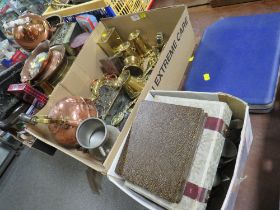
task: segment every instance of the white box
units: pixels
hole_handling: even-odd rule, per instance
[[[234,170],[233,176],[231,180],[230,185],[221,209],[224,210],[230,210],[234,208],[234,206],[240,184],[243,179],[243,174],[247,158],[253,138],[252,130],[251,125],[249,114],[249,106],[242,100],[230,95],[222,93],[203,93],[199,92],[179,91],[150,91],[146,97],[145,101],[146,100],[152,101],[155,95],[169,96],[187,98],[204,100],[217,101],[222,101],[227,103],[231,109],[233,113],[233,117],[244,120],[243,127],[241,133],[240,143],[238,149],[238,153]],[[131,190],[124,185],[124,180],[119,176],[115,172],[116,165],[119,159],[122,149],[124,145],[125,141],[123,141],[122,145],[119,150],[107,174],[108,179],[112,182],[124,192],[142,205],[149,209],[154,210],[164,209],[163,208]]]

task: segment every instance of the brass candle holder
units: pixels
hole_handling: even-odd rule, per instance
[[[98,44],[100,48],[102,48],[105,53],[109,56],[113,56],[116,52],[117,51],[117,47],[121,45],[123,42],[119,35],[114,27],[113,28],[105,29],[107,30],[103,31],[99,40],[97,43]]]
[[[141,36],[140,30],[135,30],[135,31],[129,34],[128,39],[131,44],[135,47],[136,51],[139,55],[143,57],[144,56],[151,50],[150,46],[145,42]]]

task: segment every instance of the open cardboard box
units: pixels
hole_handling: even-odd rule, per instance
[[[253,138],[251,124],[249,114],[249,106],[245,102],[240,99],[230,95],[221,93],[203,93],[199,92],[179,91],[151,91],[146,95],[146,100],[153,101],[154,96],[157,95],[165,96],[186,98],[193,99],[215,101],[222,101],[228,104],[231,109],[233,113],[233,118],[241,119],[244,121],[239,144],[237,157],[232,178],[226,195],[221,210],[229,210],[233,209],[234,205],[237,195],[240,183],[244,179],[243,174],[247,158]],[[124,192],[138,202],[147,208],[153,210],[158,210],[163,208],[139,194],[130,189],[124,184],[126,182],[120,176],[115,173],[116,166],[122,151],[125,141],[123,141],[121,146],[107,174],[108,179],[121,189]],[[219,209],[217,208],[213,208],[214,210]]]
[[[186,6],[175,6],[153,10],[143,13],[116,17],[102,20],[87,41],[67,74],[60,84],[57,85],[51,95],[47,104],[37,115],[47,115],[50,109],[56,102],[64,97],[71,96],[79,96],[89,98],[91,94],[90,91],[90,85],[91,81],[102,76],[99,60],[107,56],[96,43],[105,27],[115,27],[122,39],[127,40],[128,35],[138,28],[142,33],[143,39],[151,45],[155,45],[155,37],[157,32],[163,32],[167,42],[154,69],[133,110],[126,122],[119,136],[104,163],[96,160],[90,155],[74,149],[68,149],[56,143],[49,131],[46,125],[28,126],[27,131],[40,140],[52,146],[92,168],[104,174],[106,174],[113,161],[129,130],[135,117],[138,106],[140,101],[144,100],[147,94],[150,89],[173,90],[177,90],[180,86],[180,84],[188,64],[188,58],[192,55],[195,44],[195,39],[189,18]]]

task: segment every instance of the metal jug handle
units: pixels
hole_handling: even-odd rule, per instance
[[[98,146],[98,148],[100,152],[103,157],[107,157],[107,154],[105,150],[101,145],[99,148]]]

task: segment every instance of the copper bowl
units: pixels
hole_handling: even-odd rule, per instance
[[[86,119],[90,117],[97,117],[97,110],[94,102],[88,99],[85,99],[81,97],[67,97],[59,101],[53,106],[49,112],[48,117],[54,119],[62,119],[71,122],[71,125],[61,124],[55,124],[53,123],[48,126],[50,131],[57,142],[62,145],[68,147],[75,147],[77,144],[76,135],[76,131],[79,123]]]
[[[38,45],[34,50],[26,61],[20,75],[21,77],[21,82],[25,83],[26,82],[35,81],[43,75],[50,59],[51,55],[50,47],[50,43],[49,40],[46,40]],[[43,52],[49,53],[47,58],[43,63],[37,74],[32,77],[31,76],[29,71],[30,71],[32,61],[35,59],[38,54],[42,53]]]
[[[13,33],[12,31],[15,40],[21,47],[27,50],[32,50],[36,48],[38,44],[50,38],[51,34],[52,34],[50,25],[49,24],[43,17],[32,13],[27,13],[27,14],[20,16],[19,19],[22,19],[28,17],[31,21],[28,23],[21,25],[15,26],[13,29]]]

